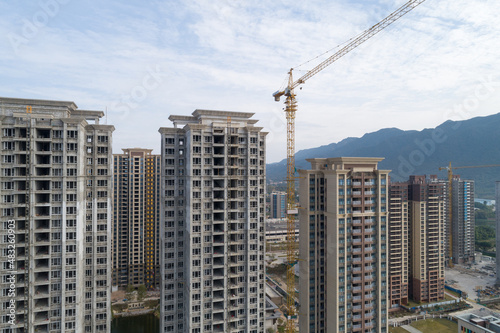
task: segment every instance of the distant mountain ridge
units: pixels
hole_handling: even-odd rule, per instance
[[[500,113],[489,116],[477,117],[462,121],[447,121],[436,127],[420,131],[412,130],[406,131],[395,128],[388,128],[366,134],[359,138],[349,137],[339,142],[303,150],[296,153],[296,169],[306,169],[310,167],[306,159],[311,158],[342,157],[381,157],[386,158],[379,164],[379,168],[392,170],[390,178],[394,181],[402,181],[407,180],[409,175],[420,174],[436,174],[441,178],[446,178],[446,172],[437,169],[446,166],[451,162],[453,166],[472,166],[479,165],[500,164]],[[476,181],[476,197],[485,198],[494,198],[494,182],[500,179],[500,167],[491,167],[453,170],[455,174],[460,174],[463,179],[472,179]],[[267,164],[267,179],[273,181],[285,180],[286,175],[286,159],[279,162]]]

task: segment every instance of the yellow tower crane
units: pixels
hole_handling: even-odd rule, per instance
[[[453,267],[453,251],[452,247],[453,243],[452,238],[453,233],[452,232],[453,225],[452,214],[452,192],[453,170],[456,169],[474,168],[495,167],[500,167],[500,164],[485,165],[473,166],[464,166],[452,167],[451,163],[450,161],[448,167],[439,167],[439,170],[447,170],[448,178],[448,219],[449,247],[448,251],[449,255],[448,262],[449,267]]]
[[[295,242],[295,216],[297,209],[295,202],[295,134],[295,114],[297,110],[297,103],[294,89],[360,45],[390,25],[425,1],[426,0],[410,0],[405,4],[381,21],[359,35],[338,51],[294,82],[293,77],[293,67],[288,73],[288,84],[283,90],[279,90],[273,94],[275,101],[279,101],[281,96],[286,96],[285,105],[285,110],[287,121],[287,295],[287,315],[286,332],[290,333],[295,331],[295,320],[296,316],[295,299],[295,283],[294,266],[297,261],[296,257]]]

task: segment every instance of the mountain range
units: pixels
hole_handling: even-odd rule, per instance
[[[339,142],[299,151],[295,154],[296,169],[307,169],[311,165],[305,160],[311,158],[342,157],[383,157],[384,159],[379,165],[379,169],[391,170],[391,181],[406,181],[409,175],[428,175],[435,174],[446,180],[447,174],[445,170],[439,172],[439,167],[447,167],[451,161],[452,167],[463,166],[476,166],[496,164],[500,164],[500,113],[488,116],[479,117],[461,121],[447,121],[436,127],[419,131],[413,130],[406,131],[395,128],[387,128],[374,132],[366,134],[359,138],[349,137]],[[500,180],[500,167],[482,167],[480,168],[467,168],[454,170],[454,174],[459,174],[462,179],[471,179],[475,181],[476,198],[494,198],[495,190],[494,185],[495,181]],[[267,177],[269,181],[284,181],[286,177],[286,159],[279,162],[267,164]]]

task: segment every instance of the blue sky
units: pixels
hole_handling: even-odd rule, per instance
[[[336,47],[373,25],[407,1],[399,0],[349,1],[345,0],[277,1],[253,0],[195,1],[138,1],[42,0],[38,1],[0,1],[0,96],[74,101],[81,109],[107,110],[107,123],[115,125],[114,152],[130,147],[152,148],[159,154],[160,139],[157,128],[171,125],[167,117],[172,114],[191,114],[196,108],[253,112],[260,125],[270,132],[268,139],[268,162],[274,162],[286,157],[284,104],[273,102],[272,93],[282,87],[289,69],[294,66],[296,78],[314,67],[323,57],[296,69],[301,64]],[[500,30],[497,21],[500,5],[497,0],[428,0],[393,25],[309,80],[298,93],[299,106],[296,125],[297,149],[319,146],[387,127],[418,130],[435,126],[449,119],[460,120],[499,112]]]

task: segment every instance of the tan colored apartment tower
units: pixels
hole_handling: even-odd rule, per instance
[[[412,256],[410,260],[411,264],[410,273],[412,286],[410,291],[410,295],[412,299],[418,302],[426,301],[430,302],[444,299],[444,277],[445,243],[446,208],[445,204],[446,184],[435,177],[426,182],[425,176],[411,176],[409,187],[409,209],[411,248],[411,252]]]
[[[389,170],[378,170],[378,164],[383,158],[338,157],[310,159],[311,170],[300,170],[300,207],[299,213],[300,223],[300,309],[299,314],[300,332],[387,332],[388,249],[387,231],[388,207],[388,178]]]
[[[444,269],[446,253],[446,183],[433,176],[428,179],[424,176],[410,176],[409,182],[391,183],[390,191],[389,248],[390,294],[389,298],[392,309],[396,309],[399,304],[407,305],[408,297],[418,302],[430,302],[444,299]]]
[[[160,277],[159,266],[159,242],[160,172],[161,156],[152,154],[152,149],[132,148],[123,150],[123,154],[114,154],[114,191],[113,200],[114,204],[113,229],[113,284],[115,288],[120,287],[145,285],[150,290],[159,286]]]
[[[408,212],[408,183],[390,183],[389,210],[389,302],[390,311],[397,311],[400,305],[408,305],[409,264],[408,260],[409,256],[409,235]]]

